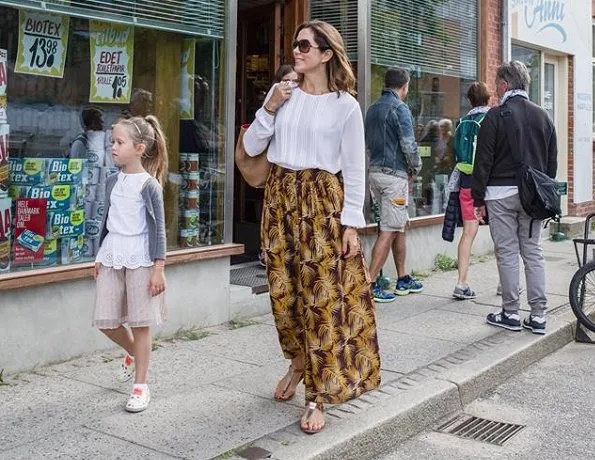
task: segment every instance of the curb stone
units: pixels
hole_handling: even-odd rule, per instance
[[[378,388],[353,401],[333,407],[327,411],[327,426],[324,431],[314,436],[306,436],[301,433],[297,422],[250,443],[269,451],[267,458],[277,460],[359,460],[374,459],[398,443],[420,432],[447,416],[463,410],[466,405],[532,364],[573,341],[576,320],[567,305],[551,311],[548,317],[548,333],[544,336],[537,336],[526,331],[520,332],[500,331]],[[241,448],[236,451],[241,455]]]

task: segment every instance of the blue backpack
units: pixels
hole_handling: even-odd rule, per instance
[[[469,175],[472,173],[476,150],[477,138],[482,122],[485,117],[486,113],[482,113],[478,116],[474,115],[462,119],[456,129],[455,134],[454,149],[457,163],[456,168],[465,174]]]

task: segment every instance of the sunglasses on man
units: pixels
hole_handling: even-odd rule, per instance
[[[298,48],[299,52],[305,54],[309,53],[310,49],[313,48],[319,49],[323,51],[331,48],[327,47],[316,46],[312,45],[309,40],[305,39],[301,39],[303,40],[295,40],[292,45],[292,49]]]

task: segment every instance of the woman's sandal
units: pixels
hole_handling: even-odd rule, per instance
[[[296,392],[297,387],[303,378],[303,369],[294,369],[293,365],[290,365],[287,373],[279,382],[276,388],[274,395],[274,399],[278,401],[287,401],[293,398]]]
[[[300,428],[304,433],[309,434],[315,434],[320,432],[325,427],[324,414],[322,406],[318,407],[317,403],[313,402],[308,402],[305,413],[303,415],[300,422]],[[312,420],[317,411],[323,416],[322,423],[316,428],[312,428],[316,423]],[[310,428],[307,426],[310,425]]]

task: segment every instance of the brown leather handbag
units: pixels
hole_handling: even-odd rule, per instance
[[[251,186],[257,188],[264,188],[270,171],[271,165],[267,158],[266,149],[256,156],[252,157],[247,154],[245,150],[243,141],[244,135],[249,126],[250,125],[242,125],[239,133],[235,151],[235,162],[245,181]]]

